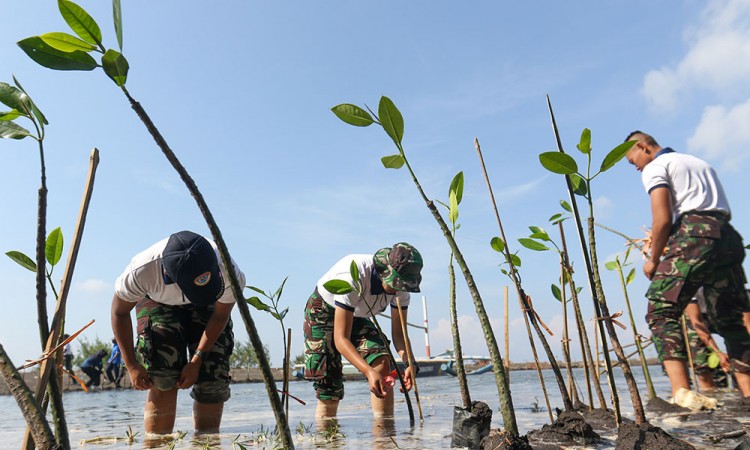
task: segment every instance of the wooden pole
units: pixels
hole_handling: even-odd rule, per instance
[[[506,378],[510,384],[510,364],[509,341],[509,289],[506,284],[504,287],[504,307],[505,327],[504,331],[505,337],[505,360]]]
[[[411,347],[407,332],[406,323],[403,316],[403,310],[401,305],[400,298],[396,295],[396,299],[399,313],[400,323],[404,340],[404,344],[406,348],[407,360],[410,366],[416,365],[416,361],[414,359],[411,351]],[[424,423],[424,419],[419,396],[416,378],[416,371],[412,366],[412,382],[414,385],[414,392],[420,420],[420,424]]]

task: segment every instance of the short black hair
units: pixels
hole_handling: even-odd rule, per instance
[[[644,141],[647,145],[652,146],[659,146],[656,140],[650,135],[646,133],[639,130],[636,130],[630,133],[629,133],[624,142],[627,142],[634,139],[632,138],[637,135],[641,136],[640,140]]]

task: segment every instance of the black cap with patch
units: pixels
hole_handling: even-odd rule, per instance
[[[162,254],[162,263],[167,276],[178,285],[186,298],[193,304],[203,306],[214,304],[223,293],[224,285],[215,251],[211,244],[204,237],[189,231],[182,231],[171,235]]]

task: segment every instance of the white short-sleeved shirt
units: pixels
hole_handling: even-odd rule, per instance
[[[340,260],[322,277],[318,280],[317,287],[318,292],[326,303],[332,306],[337,306],[353,312],[355,317],[368,317],[382,313],[388,306],[397,307],[397,296],[400,301],[402,308],[406,308],[411,300],[408,292],[399,291],[393,295],[387,294],[383,291],[380,279],[375,273],[374,259],[373,255],[363,254],[352,254],[344,257]],[[351,284],[353,280],[351,276],[350,267],[352,261],[356,261],[359,271],[359,280],[362,286],[363,296],[360,296],[355,290],[345,295],[335,295],[327,291],[323,286],[326,282],[336,279],[347,281]]]
[[[694,211],[720,211],[730,214],[729,204],[721,184],[713,168],[706,162],[694,156],[671,151],[660,154],[642,169],[642,181],[647,193],[658,187],[665,186],[669,188],[672,194],[673,214],[675,218],[687,212]]]
[[[169,305],[185,305],[190,303],[176,283],[165,284],[162,266],[162,253],[170,238],[166,238],[136,255],[115,282],[115,293],[121,299],[130,302],[137,302],[143,299],[148,298],[159,303]],[[235,299],[229,281],[229,277],[220,263],[225,285],[224,293],[217,301],[223,303],[234,303]],[[245,283],[245,277],[233,259],[232,263],[239,283],[244,287]],[[215,242],[209,240],[216,253],[218,260],[221,261]]]

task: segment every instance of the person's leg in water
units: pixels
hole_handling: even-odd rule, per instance
[[[155,388],[151,388],[148,392],[144,413],[144,428],[146,433],[159,434],[169,434],[173,432],[176,409],[176,402],[178,389],[176,388],[164,391]]]
[[[371,402],[373,414],[375,418],[389,418],[393,417],[394,407],[394,389],[389,389],[386,398],[380,398],[371,393]],[[389,358],[387,355],[382,355],[375,360],[371,365],[383,378],[391,374]]]

